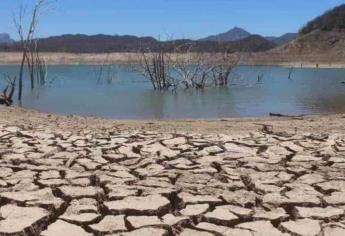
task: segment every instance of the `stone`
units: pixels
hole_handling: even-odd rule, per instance
[[[92,234],[88,233],[82,228],[79,226],[72,224],[66,222],[61,220],[57,220],[56,222],[50,225],[49,226],[49,227],[39,235],[44,236],[66,236],[66,234],[76,236],[92,236]]]
[[[281,223],[281,228],[294,235],[305,236],[318,236],[321,231],[321,229],[319,221],[310,219],[301,219],[303,220],[290,221]]]
[[[125,225],[124,217],[126,216],[122,215],[115,216],[108,215],[104,217],[99,223],[90,225],[90,229],[91,228],[96,231],[102,233],[110,233],[122,231],[126,231],[127,229]]]
[[[49,212],[41,208],[35,207],[21,207],[14,205],[8,204],[0,208],[0,235],[25,235],[30,232],[30,235],[38,230],[44,225],[48,223],[49,216],[50,216]]]

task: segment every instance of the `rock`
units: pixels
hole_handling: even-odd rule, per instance
[[[321,229],[319,221],[315,220],[307,219],[301,219],[303,220],[291,221],[281,223],[281,228],[294,235],[303,236],[318,236],[321,231]]]
[[[142,197],[127,197],[122,200],[121,200],[106,202],[104,204],[108,209],[114,212],[127,214],[125,213],[131,213],[133,214],[138,213],[142,214],[146,213],[149,215],[156,215],[161,212],[165,210],[169,207],[170,203],[167,198],[160,196],[162,195],[148,195],[150,196]]]
[[[88,233],[82,228],[79,226],[72,224],[66,222],[61,220],[57,220],[56,222],[52,224],[44,231],[39,235],[44,236],[66,236],[66,234],[76,236],[92,236],[92,234]]]
[[[0,208],[0,235],[23,235],[32,234],[38,231],[44,225],[48,223],[49,216],[50,216],[49,212],[43,209],[36,207],[21,207],[14,205],[8,204]]]
[[[326,208],[320,208],[316,207],[312,208],[300,207],[296,207],[296,209],[298,216],[304,218],[323,219],[331,219],[338,218],[344,215],[344,209],[342,209],[331,207],[330,206]]]
[[[123,215],[114,216],[108,215],[109,216],[105,216],[99,223],[90,225],[90,229],[91,228],[95,231],[101,233],[113,233],[121,231],[125,231],[127,230],[124,219],[125,216]]]

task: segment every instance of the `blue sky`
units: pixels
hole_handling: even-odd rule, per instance
[[[195,39],[226,31],[235,26],[239,26],[253,33],[268,36],[274,36],[289,32],[297,32],[300,27],[309,20],[329,9],[345,2],[344,0],[56,0],[54,8],[43,13],[39,27],[39,37],[72,33],[95,34],[99,33],[108,34],[128,34],[140,36],[151,36],[155,37],[169,35],[174,38],[191,38]],[[15,38],[15,32],[12,19],[12,14],[22,2],[29,7],[36,0],[0,0],[0,32],[8,32]]]

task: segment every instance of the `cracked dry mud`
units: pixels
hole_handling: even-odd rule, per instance
[[[295,134],[254,132],[245,136],[159,133],[140,131],[101,130],[97,131],[77,131],[53,130],[42,127],[32,129],[0,124],[0,236],[18,235],[39,236],[79,235],[172,236],[176,235],[187,236],[238,236],[345,236],[345,135]]]

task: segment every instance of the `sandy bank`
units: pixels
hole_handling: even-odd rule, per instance
[[[334,59],[324,58],[316,59],[313,57],[306,57],[301,60],[295,57],[286,57],[281,58],[280,56],[261,53],[255,54],[244,54],[241,64],[244,65],[263,65],[288,67],[303,68],[345,68],[345,64],[342,59]],[[72,53],[45,53],[47,52],[41,54],[44,57],[48,64],[55,65],[67,65],[90,64],[129,64],[138,62],[139,54],[135,53],[120,53],[98,54],[90,54],[86,53],[82,54]],[[11,65],[20,64],[22,55],[21,53],[15,52],[0,52],[0,65]],[[214,61],[217,61],[217,54],[208,54],[206,55]],[[185,55],[178,55],[183,58]]]
[[[0,121],[9,124],[18,124],[26,126],[35,125],[43,125],[47,127],[71,130],[92,129],[106,129],[116,127],[122,130],[144,130],[162,132],[177,132],[208,133],[217,134],[221,133],[230,134],[246,134],[260,130],[265,125],[272,126],[275,131],[298,132],[314,132],[337,133],[345,133],[345,115],[306,116],[302,118],[281,118],[277,117],[259,118],[235,118],[213,119],[188,119],[166,120],[119,120],[105,119],[97,117],[73,116],[68,116],[44,113],[28,109],[13,107],[11,108],[0,106]]]

